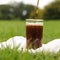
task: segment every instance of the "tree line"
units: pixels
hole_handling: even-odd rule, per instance
[[[14,6],[13,4],[1,5],[0,6],[0,21],[2,19],[6,20],[5,19],[9,20],[16,19],[21,19],[25,20],[23,19],[33,18],[46,19],[60,19],[60,1],[54,1],[56,2],[52,2],[52,3],[47,5],[43,10],[38,8],[38,10],[37,8],[38,14],[36,14],[36,9],[35,11],[36,6],[22,3],[22,2],[19,3]]]

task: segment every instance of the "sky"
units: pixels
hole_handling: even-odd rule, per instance
[[[10,3],[15,1],[16,2],[24,2],[26,4],[30,4],[37,5],[37,0],[0,0],[0,4],[8,4],[10,1]],[[47,5],[52,2],[56,0],[39,0],[39,6],[38,7],[42,9]]]

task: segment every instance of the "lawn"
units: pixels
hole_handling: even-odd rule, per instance
[[[60,60],[60,53],[55,54],[51,54],[47,53],[48,54],[40,53],[33,54],[26,52],[24,53],[21,51],[18,52],[16,48],[12,49],[11,49],[7,47],[8,48],[2,49],[4,50],[0,49],[0,60]],[[1,42],[5,41],[11,37],[16,36],[22,36],[26,37],[26,33],[25,30],[26,32],[25,25],[25,21],[0,21],[0,42]],[[43,43],[46,43],[54,39],[60,38],[60,21],[59,20],[57,21],[52,20],[50,21],[44,21],[44,25],[43,36]]]
[[[0,21],[0,42],[3,41],[4,41],[14,36],[26,36],[25,33],[25,21]]]
[[[60,20],[54,20],[56,21],[52,20],[50,21],[44,21],[44,25],[43,38],[43,42],[46,43],[54,39],[56,39],[60,38]]]

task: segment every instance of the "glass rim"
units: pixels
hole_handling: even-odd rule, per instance
[[[43,22],[43,19],[26,19],[26,21],[39,21]]]

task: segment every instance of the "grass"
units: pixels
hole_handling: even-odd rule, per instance
[[[16,36],[25,36],[25,21],[0,21],[0,42],[3,41],[4,41],[11,37]]]
[[[23,53],[22,51],[18,51],[17,48],[11,49],[8,47],[4,49],[0,49],[0,60],[60,60],[60,52],[56,53],[58,54],[53,54],[49,53],[45,54],[43,52],[39,53],[32,54],[28,52],[27,51]],[[26,34],[25,30],[26,32],[25,25],[25,21],[0,21],[0,42],[1,42],[5,41],[11,37],[16,36],[27,36],[24,34]],[[46,43],[54,39],[60,38],[60,21],[58,21],[60,20],[56,21],[50,20],[52,21],[44,21],[44,25],[43,36],[43,43]]]
[[[54,39],[56,39],[60,38],[60,20],[55,20],[57,21],[52,20],[50,21],[44,21],[44,27],[43,38],[43,42],[46,43]]]

